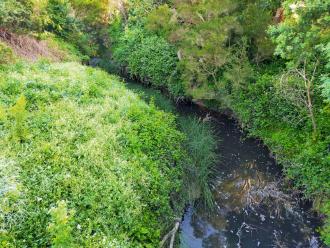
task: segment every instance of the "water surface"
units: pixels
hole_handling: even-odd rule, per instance
[[[218,152],[220,156],[220,161],[216,166],[216,173],[213,184],[213,190],[215,210],[209,211],[199,204],[189,207],[185,213],[181,227],[180,237],[181,247],[197,248],[206,247],[212,248],[235,247],[253,248],[258,247],[321,247],[317,234],[315,230],[320,224],[316,214],[311,211],[309,204],[301,200],[299,196],[295,196],[285,188],[283,184],[281,168],[270,155],[269,150],[258,140],[251,138],[246,138],[235,121],[224,115],[210,112],[193,105],[186,105],[179,108],[181,113],[199,116],[201,118],[207,117],[211,122],[218,139]]]
[[[193,104],[180,104],[175,106],[158,91],[131,82],[126,85],[138,93],[148,102],[152,97],[156,105],[163,110],[174,112],[182,116],[193,116],[210,121],[218,141],[218,152],[220,160],[215,169],[212,183],[213,187],[214,205],[213,211],[206,210],[198,201],[194,205],[187,208],[180,226],[180,248],[225,248],[237,247],[247,248],[266,247],[293,248],[315,248],[322,247],[315,229],[321,225],[319,219],[311,209],[311,204],[301,200],[301,196],[294,195],[284,187],[281,168],[271,156],[269,150],[258,140],[246,137],[235,121],[231,119],[226,115],[213,112]]]

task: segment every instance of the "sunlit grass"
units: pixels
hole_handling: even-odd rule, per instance
[[[23,64],[10,66],[0,69],[0,107],[1,111],[0,126],[0,165],[2,170],[0,176],[0,205],[0,243],[10,247],[43,247],[51,245],[65,244],[71,247],[141,247],[147,245],[154,247],[158,244],[162,230],[182,213],[182,209],[177,212],[171,207],[171,202],[178,198],[181,191],[182,166],[180,161],[184,160],[185,154],[182,144],[185,136],[176,129],[175,118],[171,113],[165,113],[146,103],[136,94],[126,88],[118,78],[99,70],[82,66],[76,63],[66,63],[50,64],[45,61],[32,65]]]

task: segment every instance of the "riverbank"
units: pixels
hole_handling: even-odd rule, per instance
[[[266,3],[262,1],[246,2],[239,1],[187,2],[160,3],[146,7],[136,4],[127,7],[128,12],[124,14],[120,12],[110,25],[111,41],[111,55],[105,59],[112,70],[122,70],[145,84],[164,89],[169,92],[174,99],[189,99],[220,111],[230,109],[240,122],[243,128],[252,136],[262,140],[270,149],[282,167],[287,179],[291,181],[296,190],[303,191],[305,197],[313,200],[315,208],[325,216],[330,216],[330,157],[329,148],[330,140],[329,41],[327,18],[329,3],[321,2],[316,3],[310,0],[301,5],[286,1],[282,2],[272,1]],[[322,233],[325,242],[330,245],[330,218],[325,217],[325,223]]]
[[[330,143],[330,135],[329,111],[327,105],[323,106],[316,116],[318,122],[319,134],[315,136],[311,130],[311,126],[307,119],[300,115],[292,104],[278,94],[278,90],[274,86],[276,83],[278,73],[278,69],[271,65],[260,70],[255,77],[255,82],[246,87],[233,90],[229,93],[227,89],[223,89],[215,99],[208,100],[198,99],[192,100],[207,108],[222,111],[229,112],[239,121],[241,126],[252,137],[260,138],[270,149],[272,154],[281,165],[286,176],[286,178],[292,182],[292,186],[297,190],[304,192],[305,197],[311,199],[314,203],[314,208],[326,216],[330,213],[329,204],[330,187],[329,183],[330,173],[329,167],[330,161],[329,152],[328,148]],[[323,234],[325,241],[328,236],[328,219],[325,218],[325,224]],[[183,95],[184,96],[176,97],[172,95],[170,96],[180,101],[185,98],[192,99]],[[298,117],[303,119],[299,124],[294,124]],[[160,87],[166,92],[171,92],[166,86]],[[125,72],[129,72],[130,68],[126,67]],[[153,85],[153,82],[147,82],[148,85]],[[139,79],[139,75],[134,75],[135,78]],[[317,102],[322,105],[322,101]],[[147,83],[142,80],[145,85]],[[155,87],[159,87],[156,83]]]
[[[184,216],[180,228],[180,247],[198,248],[206,246],[211,247],[233,246],[252,247],[259,247],[280,245],[290,247],[299,245],[303,247],[323,247],[317,231],[321,223],[317,213],[312,210],[310,202],[302,198],[300,193],[292,190],[287,181],[283,178],[282,169],[271,156],[270,152],[262,142],[250,137],[241,129],[240,125],[236,120],[218,112],[209,110],[204,106],[187,103],[178,104],[174,110],[172,101],[172,108],[164,107],[172,112],[176,111],[186,118],[190,116],[206,120],[211,126],[217,141],[217,152],[220,157],[219,161],[213,169],[210,182],[214,201],[214,207],[211,211],[198,204],[199,200],[189,207]],[[171,105],[171,101],[167,98],[160,100],[162,97],[160,92],[134,83],[128,83],[128,87],[134,90],[143,97],[158,99],[158,104],[161,108],[166,100]]]
[[[0,176],[5,185],[0,185],[3,193],[0,206],[1,245],[10,246],[36,245],[35,241],[24,236],[38,237],[38,245],[46,244],[71,246],[110,245],[122,247],[157,246],[174,221],[182,215],[184,206],[198,198],[205,199],[205,205],[210,205],[212,198],[208,184],[210,169],[216,159],[211,131],[200,119],[177,119],[175,110],[169,111],[165,98],[157,99],[139,97],[117,77],[108,74],[96,68],[85,67],[80,64],[85,58],[74,47],[59,39],[50,40],[61,52],[60,62],[55,62],[52,57],[44,57],[38,53],[40,43],[46,54],[54,52],[45,42],[38,42],[32,37],[22,37],[19,39],[35,44],[35,48],[24,52],[28,57],[23,56],[12,49],[9,43],[1,43],[0,75],[2,75],[0,101],[0,127],[2,138],[2,145],[8,148],[0,153],[2,170]],[[116,238],[103,231],[110,229],[105,222],[87,222],[100,214],[113,216],[107,220],[116,225]],[[107,207],[102,210],[96,200],[107,191],[111,199],[106,199]],[[129,194],[136,194],[130,201],[122,200]],[[29,226],[35,222],[39,224],[31,231]],[[122,177],[127,184],[121,185],[118,181]],[[105,152],[110,147],[116,155]],[[110,132],[105,135],[100,135],[105,129]],[[126,209],[124,214],[116,208]],[[82,240],[80,235],[86,235],[86,239]],[[52,192],[49,188],[56,188],[56,192]],[[123,218],[128,219],[129,223],[124,223]],[[27,158],[20,158],[22,152]],[[19,215],[22,211],[29,215]],[[68,60],[77,62],[63,63]],[[80,201],[87,201],[86,206]],[[101,183],[105,179],[110,182]],[[82,188],[89,188],[87,192]],[[91,146],[93,142],[99,143]]]
[[[75,62],[65,63],[52,63],[42,60],[36,63],[21,62],[14,64],[0,65],[0,144],[2,148],[0,154],[0,247],[28,247],[43,246],[66,247],[158,247],[161,236],[182,212],[185,202],[183,172],[190,160],[184,147],[185,135],[178,130],[175,116],[143,101],[138,95],[126,88],[119,78],[98,69],[87,67]]]

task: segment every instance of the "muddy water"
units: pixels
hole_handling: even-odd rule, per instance
[[[195,115],[203,118],[207,117],[211,121],[218,139],[218,148],[221,158],[216,167],[216,173],[213,183],[213,190],[215,209],[211,212],[197,204],[188,208],[185,214],[181,225],[180,238],[181,248],[187,247],[192,248],[208,247],[212,248],[233,247],[253,248],[258,247],[322,247],[315,230],[320,223],[307,204],[303,202],[286,190],[281,179],[281,169],[270,156],[268,149],[255,139],[245,137],[238,127],[236,123],[227,116],[215,113],[208,113],[196,106],[180,106],[179,111],[183,114]]]

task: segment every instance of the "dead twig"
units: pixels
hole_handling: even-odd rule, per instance
[[[180,224],[180,220],[178,218],[177,221],[176,221],[174,226],[172,230],[171,230],[165,235],[160,243],[160,246],[158,247],[162,248],[168,239],[170,239],[170,243],[169,248],[173,248],[175,239],[175,236],[179,228]]]

